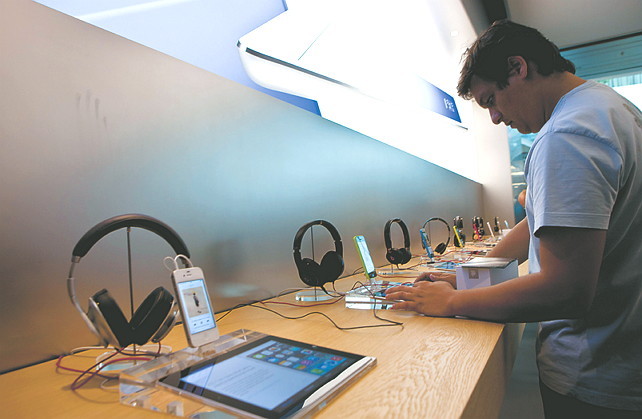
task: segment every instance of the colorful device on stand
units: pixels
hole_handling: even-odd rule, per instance
[[[361,261],[365,276],[366,276],[369,282],[374,282],[376,275],[376,269],[371,257],[366,241],[364,236],[358,235],[353,237],[353,240]]]
[[[425,228],[421,228],[420,231],[420,236],[422,244],[422,247],[426,250],[426,254],[430,261],[431,263],[434,259],[434,252],[431,246],[430,241],[427,235]]]
[[[463,248],[465,244],[466,237],[463,230],[463,220],[460,216],[454,217],[453,226],[453,230],[455,239],[454,240],[454,244],[456,247]]]
[[[473,233],[473,239],[477,241],[483,240],[485,233],[483,218],[481,217],[473,217],[472,221]]]

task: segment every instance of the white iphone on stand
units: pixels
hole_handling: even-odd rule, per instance
[[[178,299],[185,332],[188,343],[191,347],[199,347],[218,339],[219,334],[202,270],[196,266],[187,268],[174,270],[172,274],[172,280],[175,292]]]

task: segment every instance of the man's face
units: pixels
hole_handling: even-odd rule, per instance
[[[542,125],[537,120],[535,110],[533,106],[534,99],[529,93],[524,80],[510,75],[507,86],[501,90],[495,82],[490,82],[482,79],[474,75],[471,81],[471,93],[475,100],[481,107],[489,110],[491,119],[494,124],[504,123],[506,125],[518,130],[522,134],[538,132]]]

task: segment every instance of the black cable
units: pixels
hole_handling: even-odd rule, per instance
[[[101,369],[99,366],[102,364],[106,363],[106,362],[122,352],[126,348],[121,348],[116,350],[116,351],[100,361],[97,362],[79,375],[75,379],[72,383],[70,387],[72,391],[75,391],[86,384],[90,380],[99,373]],[[88,374],[90,375],[83,380],[81,379]],[[92,372],[95,367],[96,371]]]
[[[249,304],[249,306],[262,309],[273,313],[283,318],[293,320],[301,319],[314,314],[317,314],[322,316],[329,320],[337,329],[342,330],[349,330],[369,328],[382,327],[399,326],[403,326],[403,323],[397,322],[390,320],[381,318],[375,314],[375,317],[380,320],[390,323],[391,324],[368,325],[345,327],[340,326],[327,315],[324,313],[316,311],[310,312],[300,316],[287,316],[269,308],[253,304]]]
[[[266,307],[256,305],[256,303],[261,303],[263,300],[257,300],[247,303],[242,303],[237,305],[230,309],[215,321],[219,322],[234,310],[247,306],[264,309],[280,316],[284,318],[293,320],[300,319],[312,314],[318,314],[327,318],[334,326],[340,330],[349,330],[367,328],[397,326],[403,327],[403,323],[383,318],[376,314],[377,309],[373,306],[373,314],[375,318],[391,324],[375,325],[368,325],[348,327],[342,327],[336,324],[330,317],[323,313],[319,312],[310,312],[298,317],[287,316]],[[361,284],[362,287],[364,285],[358,281],[354,284]]]
[[[325,293],[326,294],[331,297],[334,298],[342,297],[343,295],[337,292],[335,287],[335,289],[334,290],[337,295],[333,295],[328,292],[325,287],[323,283],[320,287]],[[333,289],[334,287],[334,281],[332,281]]]
[[[337,295],[341,297],[345,297],[345,293],[340,292],[336,290],[335,282],[332,282],[333,290]]]
[[[232,312],[232,311],[245,306],[249,306],[250,305],[262,301],[260,300],[256,300],[248,303],[242,303],[238,304],[230,309],[224,314],[220,317],[221,318],[216,319],[216,323],[220,321]]]
[[[364,284],[360,281],[356,281],[353,285],[352,289],[355,289],[356,286],[363,287],[369,292],[371,297],[376,302],[372,303],[373,307],[373,316],[379,320],[387,322],[392,323],[391,325],[398,325],[402,327],[403,327],[403,323],[383,318],[377,315],[377,310],[376,305],[377,303],[375,299],[376,295]],[[382,305],[383,307],[383,303],[379,303]]]
[[[377,316],[377,311],[376,306],[373,305],[373,316],[379,320],[390,323],[392,324],[386,325],[379,325],[382,326],[399,326],[403,328],[403,323],[401,322],[399,322],[388,319],[383,318],[378,315]]]

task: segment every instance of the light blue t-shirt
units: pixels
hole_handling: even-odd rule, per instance
[[[526,210],[531,236],[529,259],[531,273],[540,271],[538,230],[546,225],[607,230],[606,243],[595,296],[588,314],[581,318],[542,322],[539,327],[537,357],[541,380],[552,390],[595,405],[628,410],[642,410],[642,115],[638,109],[607,86],[589,81],[569,92],[558,102],[550,118],[540,131],[526,160],[525,173],[527,184]]]

